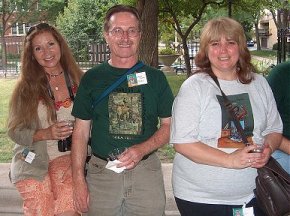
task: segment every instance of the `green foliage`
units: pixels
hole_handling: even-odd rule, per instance
[[[62,12],[65,5],[63,0],[46,0],[42,1],[36,0],[15,0],[13,1],[6,1],[5,3],[6,7],[5,8],[1,7],[3,13],[10,14],[14,14],[12,15],[16,17],[12,20],[9,20],[9,22],[14,21],[12,22],[16,22],[35,23],[41,21],[46,21],[54,25],[56,18],[60,12]],[[16,11],[17,9],[17,13],[13,13]],[[38,7],[38,10],[35,9]]]
[[[253,59],[252,62],[255,67],[256,68],[258,73],[263,75],[264,76],[268,76],[269,73],[272,68],[273,64],[272,66],[272,61],[269,59],[265,59],[261,61],[260,61]]]
[[[286,52],[290,53],[290,42],[287,42],[286,45]],[[278,43],[276,43],[274,44],[272,49],[274,50],[278,50]]]
[[[7,58],[8,62],[10,60],[16,60],[20,61],[20,54],[16,54],[10,53],[8,55],[7,53]]]
[[[277,52],[272,50],[253,50],[255,51],[251,51],[251,55],[254,56],[252,59],[252,62],[255,67],[257,70],[257,72],[265,76],[267,76],[270,71],[272,66],[276,63],[276,58]],[[259,59],[255,58],[256,57],[263,57]]]
[[[79,53],[73,53],[81,59],[87,60],[88,56],[88,45],[93,42],[102,42],[103,40],[102,31],[103,33],[103,18],[108,8],[115,4],[116,0],[72,0],[68,2],[68,7],[65,9],[63,14],[60,14],[56,21],[58,27],[62,33],[66,38],[72,50],[79,50]],[[81,51],[80,47],[84,47]]]
[[[136,4],[138,0],[119,0],[119,3],[122,4],[134,6],[136,6]]]
[[[43,20],[44,18],[46,22],[47,21],[52,24],[55,25],[58,15],[62,13],[64,9],[65,5],[65,1],[63,0],[47,0],[43,1],[40,1],[39,4],[39,9],[40,9],[39,13],[42,13]],[[43,17],[43,11],[45,11],[45,16]]]
[[[0,2],[1,6],[0,8],[1,18],[1,34],[2,34],[6,31],[7,31],[17,22],[19,22],[26,18],[26,22],[29,22],[33,19],[29,16],[29,10],[31,10],[35,4],[37,0],[19,0],[9,1],[5,0]],[[13,19],[10,18],[13,17]]]
[[[162,36],[160,38],[166,39],[166,43],[170,42],[170,39],[173,43],[173,39],[175,39],[174,31],[170,31],[170,28],[175,29],[178,36],[179,43],[185,47],[187,43],[189,36],[193,29],[199,22],[205,10],[209,3],[205,3],[208,1],[198,0],[193,1],[191,0],[185,0],[181,1],[171,0],[164,0],[159,2],[159,26],[162,26],[160,34],[166,34],[166,37]],[[187,67],[190,67],[190,58],[188,54],[183,56]],[[211,1],[210,4],[214,4],[220,0]],[[187,68],[187,71],[190,71],[190,68]]]
[[[174,41],[175,37],[174,39],[174,34],[173,32],[175,31],[173,27],[171,27],[173,26],[167,23],[165,23],[159,20],[158,31],[159,29],[160,34],[158,34],[159,36],[159,41],[161,41],[167,45],[165,46],[170,46]]]
[[[168,163],[172,163],[175,155],[175,151],[172,145],[170,144],[166,144],[168,145],[165,145],[161,148],[158,149],[157,154],[161,161],[164,162]]]
[[[159,54],[162,55],[168,55],[177,54],[175,50],[171,48],[167,48],[169,47],[162,49],[159,50]]]

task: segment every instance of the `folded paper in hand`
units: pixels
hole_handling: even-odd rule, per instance
[[[123,172],[126,168],[127,167],[116,167],[117,164],[122,163],[118,160],[113,160],[115,161],[109,161],[106,166],[105,168],[106,168],[113,171],[117,173],[119,173]]]

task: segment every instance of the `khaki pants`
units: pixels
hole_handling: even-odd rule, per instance
[[[90,196],[89,211],[87,215],[96,216],[160,216],[164,215],[165,207],[165,194],[162,170],[160,161],[156,154],[152,154],[145,160],[140,161],[138,165],[132,170],[126,170],[119,174],[105,168],[106,162],[94,156],[91,159],[88,168],[87,179]]]

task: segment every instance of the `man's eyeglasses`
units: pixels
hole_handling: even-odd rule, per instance
[[[50,28],[50,25],[46,23],[40,23],[36,25],[30,27],[28,31],[26,36],[30,35],[32,32],[33,31],[37,29],[39,30],[46,29]]]
[[[135,28],[130,28],[126,31],[125,31],[121,28],[115,28],[112,30],[108,32],[112,34],[111,35],[118,38],[122,38],[123,37],[125,32],[127,33],[128,37],[137,37],[139,35],[140,31],[139,29]]]

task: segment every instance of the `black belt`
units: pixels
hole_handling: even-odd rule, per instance
[[[93,152],[92,154],[96,157],[104,161],[108,161],[109,159],[99,155]],[[153,153],[151,153],[146,155],[140,160],[144,160],[148,159],[148,157]]]
[[[96,157],[102,160],[107,161],[108,161],[108,159],[97,154],[93,152],[92,154]]]

